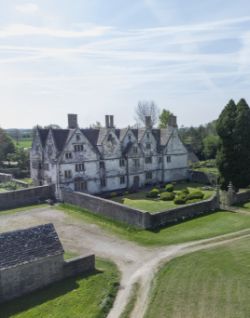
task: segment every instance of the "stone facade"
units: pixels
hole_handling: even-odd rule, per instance
[[[37,129],[34,138],[30,154],[31,170],[31,176],[36,185],[55,183],[57,196],[61,198],[61,190],[66,188],[74,191],[87,192],[92,194],[143,186],[149,184],[183,179],[187,178],[187,170],[188,166],[187,157],[187,150],[179,138],[176,118],[172,115],[167,129],[154,129],[150,123],[150,118],[148,118],[146,128],[134,129],[129,127],[124,129],[115,129],[113,116],[106,115],[106,128],[92,129],[82,129],[78,127],[76,115],[70,114],[68,118],[68,129]]]
[[[58,237],[52,224],[47,224],[27,229],[0,234],[0,303],[20,296],[44,287],[54,282],[61,280],[65,278],[75,276],[87,272],[93,271],[95,267],[95,260],[94,255],[90,255],[66,261],[64,261],[63,255],[64,251]]]

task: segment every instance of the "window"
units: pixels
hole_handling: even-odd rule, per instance
[[[150,134],[148,132],[147,134],[147,139],[151,138],[150,137]]]
[[[74,185],[75,191],[86,191],[87,189],[87,183],[84,181],[75,181]]]
[[[138,168],[140,166],[140,162],[139,159],[133,159],[134,165],[134,166]]]
[[[72,159],[72,153],[71,152],[67,152],[66,154],[65,152],[65,158],[68,159]]]
[[[74,151],[77,152],[83,151],[83,145],[81,144],[77,144],[75,145],[74,146]]]
[[[76,172],[83,171],[85,170],[84,163],[80,163],[82,164],[76,164],[75,166],[75,170]]]
[[[133,148],[133,151],[136,155],[138,153],[138,149],[135,145]]]
[[[64,172],[64,176],[66,179],[70,179],[72,177],[72,173],[71,170],[65,170]]]
[[[130,142],[132,138],[131,135],[128,135],[128,139]]]
[[[105,168],[105,162],[104,161],[100,161],[100,168],[104,168],[103,169]]]
[[[151,149],[151,144],[149,143],[146,144],[146,149]]]
[[[80,134],[76,134],[76,140],[79,141],[81,139]]]
[[[125,160],[124,159],[120,159],[119,162],[120,167],[124,167],[125,165]]]
[[[124,184],[125,182],[125,176],[120,176],[120,184]]]
[[[152,178],[152,172],[146,172],[146,180],[151,180]]]
[[[101,186],[104,187],[106,186],[106,179],[105,178],[101,178]]]
[[[171,156],[168,155],[166,159],[169,164],[171,161]]]
[[[158,157],[158,163],[162,163],[162,157]]]
[[[147,164],[151,164],[152,162],[152,157],[146,157],[145,160],[146,165]]]

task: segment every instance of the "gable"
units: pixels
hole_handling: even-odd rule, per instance
[[[171,154],[180,154],[187,153],[187,150],[182,142],[179,137],[177,130],[175,130],[170,137],[164,152],[166,154],[170,153]]]
[[[103,152],[104,156],[113,157],[121,156],[121,147],[120,140],[118,139],[116,134],[114,130],[108,130],[103,140],[102,145]]]

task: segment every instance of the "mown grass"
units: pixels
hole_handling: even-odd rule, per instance
[[[181,206],[173,202],[175,201],[163,201],[158,198],[156,199],[147,198],[146,195],[148,191],[143,190],[139,192],[131,194],[126,194],[126,195],[114,198],[112,200],[134,208],[152,213],[156,213],[162,211],[164,211]],[[176,195],[184,189],[189,189],[190,193],[194,191],[201,190],[204,194],[204,200],[211,198],[215,191],[211,190],[203,190],[202,187],[205,186],[198,183],[177,183],[174,188]],[[195,200],[196,203],[203,200]],[[191,203],[190,201],[186,204]]]
[[[16,147],[21,148],[30,148],[32,145],[32,139],[30,138],[26,138],[28,139],[20,139],[18,142],[14,140],[14,142],[16,146]]]
[[[47,204],[38,204],[34,205],[31,205],[18,208],[0,211],[0,216],[3,215],[14,214],[18,212],[22,212],[32,210],[38,208],[42,208],[47,207],[47,208],[51,207]]]
[[[70,278],[52,285],[43,289],[4,304],[0,305],[0,318],[12,317],[19,318],[35,318],[39,317],[46,318],[102,318],[106,317],[113,304],[119,285],[120,275],[115,265],[111,262],[97,259],[96,264],[97,269],[96,272],[87,276],[81,276],[74,278]]]
[[[243,210],[250,213],[250,202],[245,202],[247,203],[239,204],[236,206]]]
[[[250,286],[249,282],[250,272],[250,239],[246,238],[230,244],[180,257],[171,261],[162,268],[156,276],[152,291],[151,300],[145,318],[163,318],[167,317],[172,318],[178,317],[193,318],[209,317],[218,318],[224,317],[229,318],[237,318],[250,317]]]
[[[244,229],[250,228],[250,216],[225,211],[221,211],[185,222],[169,227],[156,230],[155,231],[141,230],[134,228],[125,224],[113,221],[107,218],[95,215],[84,209],[79,208],[75,206],[64,204],[62,204],[56,208],[65,212],[69,215],[85,222],[94,223],[100,226],[104,229],[124,239],[137,242],[138,244],[151,246],[162,245],[167,245],[208,238],[237,231]]]

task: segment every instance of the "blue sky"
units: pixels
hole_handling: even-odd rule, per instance
[[[104,122],[104,114],[114,114],[116,125],[122,127],[134,123],[134,110],[139,100],[154,100],[159,107],[169,109],[178,116],[179,125],[197,125],[214,120],[231,97],[237,100],[242,97],[250,101],[250,2],[245,0],[232,1],[216,0],[205,1],[191,0],[122,0],[48,0],[34,1],[0,0],[0,127],[31,127],[37,124],[44,125],[54,123],[66,127],[66,113],[78,113],[81,127],[87,126],[97,121]]]

